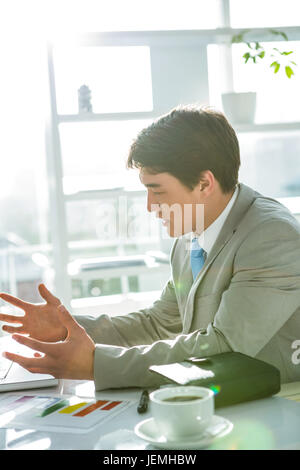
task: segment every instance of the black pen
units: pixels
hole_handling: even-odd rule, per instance
[[[138,413],[144,413],[147,411],[148,407],[149,398],[149,394],[147,390],[144,390],[142,393],[137,409]]]

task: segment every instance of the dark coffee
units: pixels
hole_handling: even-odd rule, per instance
[[[169,402],[181,402],[197,400],[202,399],[202,397],[200,396],[190,396],[186,395],[188,396],[179,396],[169,397],[162,400],[162,401]]]

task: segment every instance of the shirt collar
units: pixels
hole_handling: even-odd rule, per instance
[[[239,190],[239,187],[237,186],[230,200],[225,208],[215,221],[205,230],[200,235],[193,232],[192,234],[192,238],[198,238],[199,245],[203,248],[207,255],[208,255],[212,248],[224,224],[226,219],[230,212],[237,198]]]

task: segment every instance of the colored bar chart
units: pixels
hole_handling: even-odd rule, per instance
[[[83,417],[96,410],[100,408],[108,402],[107,400],[100,400],[95,403],[82,410],[74,415],[74,416],[79,417]]]
[[[22,406],[26,403],[33,398],[35,398],[32,396],[23,396],[19,398],[18,398],[13,402],[8,405],[6,405],[6,409],[5,411],[7,412],[12,410],[16,410],[17,408]]]
[[[68,401],[66,400],[61,400],[59,401],[53,405],[47,408],[40,414],[37,416],[43,417],[47,416],[65,407],[68,403]]]
[[[77,404],[69,406],[66,408],[65,408],[58,412],[60,413],[63,414],[69,414],[73,413],[73,412],[87,404],[87,402],[82,402]]]
[[[110,403],[106,406],[101,409],[103,410],[110,410],[114,408],[123,402],[120,401],[114,401]]]
[[[135,402],[107,399],[83,398],[78,396],[20,395],[12,394],[0,399],[0,420],[3,415],[3,427],[15,427],[46,430],[52,430],[56,432],[70,432],[74,433],[86,432],[96,426],[101,424],[114,417]]]

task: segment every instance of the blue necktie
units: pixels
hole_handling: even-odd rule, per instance
[[[205,251],[199,246],[197,237],[192,240],[191,253],[191,266],[193,277],[193,279],[195,279],[202,268],[205,262]]]

